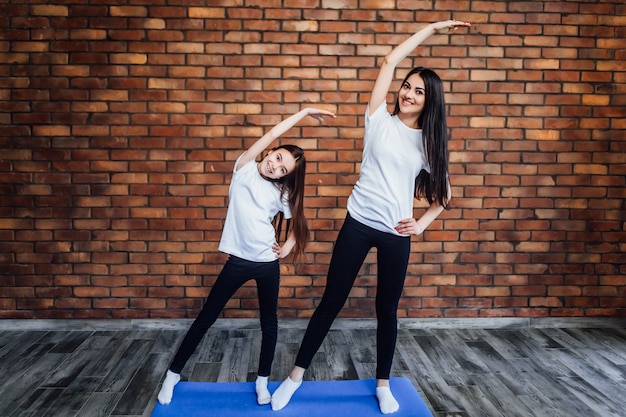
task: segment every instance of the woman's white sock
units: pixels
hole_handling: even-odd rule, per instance
[[[280,410],[286,406],[289,402],[292,396],[302,383],[302,381],[297,382],[293,382],[288,376],[281,384],[277,389],[272,396],[271,401],[272,410],[276,411]]]
[[[394,413],[399,410],[399,404],[395,398],[392,394],[390,388],[385,386],[376,387],[376,396],[378,400],[380,409],[383,414],[387,414]]]
[[[180,375],[168,370],[166,374],[165,380],[164,380],[160,391],[157,398],[159,403],[163,405],[167,405],[171,403],[173,395],[174,387],[180,380]]]
[[[255,383],[257,399],[257,403],[260,405],[264,405],[269,404],[271,400],[271,396],[269,392],[267,387],[268,383],[268,377],[257,376],[256,382]]]

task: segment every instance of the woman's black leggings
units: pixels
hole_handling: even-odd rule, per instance
[[[252,262],[231,255],[224,266],[206,300],[204,307],[186,334],[175,356],[169,369],[173,372],[180,374],[186,363],[208,330],[216,320],[227,302],[238,289],[246,282],[251,279],[256,279],[260,311],[260,319],[262,335],[258,375],[263,376],[269,376],[274,355],[277,338],[277,309],[280,274],[279,261],[265,262]]]
[[[335,244],[328,274],[325,292],[309,323],[295,363],[299,367],[308,368],[315,354],[321,345],[332,324],[345,302],[366,256],[372,247],[377,247],[378,274],[376,300],[377,330],[377,362],[376,379],[389,379],[396,342],[397,332],[397,308],[403,289],[410,250],[410,237],[399,236],[373,229],[355,220],[348,214]]]

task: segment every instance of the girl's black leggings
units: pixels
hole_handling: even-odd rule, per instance
[[[399,236],[373,229],[355,220],[348,214],[336,240],[330,264],[325,292],[308,325],[295,364],[305,369],[309,367],[313,357],[320,347],[334,320],[345,303],[353,284],[367,254],[372,247],[377,247],[377,256],[378,270],[376,300],[375,304],[377,319],[377,362],[376,379],[389,379],[396,342],[397,332],[397,308],[403,289],[410,250],[410,237]]]
[[[246,282],[251,279],[255,279],[257,285],[262,335],[258,375],[263,376],[269,376],[274,355],[277,338],[277,307],[280,276],[279,261],[265,262],[252,262],[231,255],[224,266],[208,296],[204,306],[200,313],[191,326],[183,340],[173,360],[169,369],[173,372],[180,374],[186,363],[208,330],[216,320],[227,302],[238,289]]]

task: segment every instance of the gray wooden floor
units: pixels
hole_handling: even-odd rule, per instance
[[[410,379],[436,417],[497,417],[536,416],[557,417],[626,416],[626,325],[619,321],[610,325],[586,326],[505,326],[488,329],[476,328],[401,325],[392,374]],[[184,325],[143,327],[87,326],[57,324],[52,327],[0,330],[0,417],[150,416],[163,375],[188,325],[186,320]],[[198,381],[251,381],[255,379],[261,330],[249,321],[218,321],[209,332],[183,372],[183,379]],[[304,379],[373,379],[375,366],[375,330],[367,323],[347,321],[332,329]],[[306,322],[295,325],[282,321],[271,380],[282,380],[291,368]]]

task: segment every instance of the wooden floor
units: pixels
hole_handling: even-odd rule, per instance
[[[626,416],[626,324],[619,322],[606,326],[581,327],[507,326],[489,329],[456,327],[444,328],[404,325],[400,328],[392,375],[410,378],[435,417],[514,417],[518,416],[575,417]],[[150,416],[163,375],[188,325],[184,325],[123,328],[72,325],[67,328],[61,324],[49,328],[0,330],[0,417],[47,417]],[[183,371],[183,379],[195,381],[252,381],[256,376],[261,331],[250,322],[231,321],[217,321]],[[348,321],[338,327],[334,325],[304,379],[367,379],[375,377],[375,330],[369,325]],[[271,380],[282,380],[291,368],[305,326],[282,323]]]

